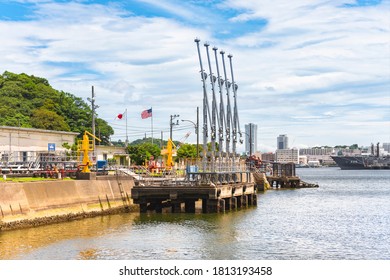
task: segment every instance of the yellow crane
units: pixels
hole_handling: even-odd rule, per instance
[[[174,165],[173,160],[173,156],[175,156],[177,151],[176,148],[176,147],[172,140],[169,138],[168,140],[166,149],[162,149],[160,154],[166,156],[166,160],[165,167],[167,170],[171,170],[173,165]]]
[[[91,151],[94,151],[94,141],[89,139],[88,135],[92,137],[100,142],[101,141],[99,138],[92,134],[87,131],[85,131],[83,137],[83,139],[77,141],[78,154],[79,158],[81,155],[81,153],[83,157],[80,166],[84,166],[83,167],[81,172],[85,173],[89,173],[90,171],[89,167],[93,165],[94,164],[90,161],[88,153]]]

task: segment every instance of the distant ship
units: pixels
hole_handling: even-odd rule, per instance
[[[380,157],[372,155],[364,156],[366,155],[357,155],[355,156],[331,156],[332,158],[341,169],[345,170],[368,169],[390,169],[390,156],[384,156]]]
[[[345,170],[368,169],[390,169],[390,155],[381,156],[380,154],[379,143],[376,144],[376,150],[374,144],[371,144],[371,154],[363,154],[351,156],[342,156],[344,155],[331,156],[331,157],[341,169]]]

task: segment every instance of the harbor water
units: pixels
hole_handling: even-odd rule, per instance
[[[222,214],[146,214],[132,213],[92,218],[71,222],[12,231],[0,232],[0,259],[50,260],[85,259],[124,260],[132,259],[143,260],[218,260],[222,259],[239,260],[251,259],[276,260],[326,260],[390,260],[390,170],[341,170],[337,168],[297,168],[297,173],[304,181],[319,184],[320,188],[271,190],[258,194],[258,206]]]

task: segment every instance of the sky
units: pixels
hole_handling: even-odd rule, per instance
[[[233,56],[234,80],[238,86],[237,99],[240,127],[243,132],[245,124],[252,123],[258,125],[257,150],[264,152],[275,151],[277,135],[288,134],[290,147],[300,148],[318,146],[353,145],[368,146],[372,143],[390,142],[390,1],[370,0],[184,0],[130,0],[126,1],[88,0],[71,1],[61,0],[0,0],[0,73],[8,71],[46,78],[55,89],[71,93],[87,101],[94,85],[98,116],[108,122],[115,130],[112,140],[126,140],[126,121],[114,118],[127,110],[127,135],[130,141],[150,135],[153,124],[153,137],[168,139],[169,133],[170,115],[178,115],[179,125],[173,125],[173,139],[196,143],[193,123],[181,119],[196,122],[196,107],[202,108],[203,92],[197,48],[194,39],[199,37],[203,63],[206,67],[205,41]],[[151,107],[154,118],[142,119],[141,112]],[[211,99],[211,86],[208,84],[208,93]],[[245,145],[239,145],[238,150],[243,151]],[[184,139],[189,131],[191,136]]]

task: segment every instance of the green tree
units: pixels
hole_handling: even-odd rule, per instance
[[[211,148],[211,142],[209,142],[208,144],[207,142],[207,147],[208,151],[209,151],[213,150]],[[219,143],[215,143],[215,151],[218,152],[219,150]]]
[[[177,151],[177,158],[180,159],[192,158],[196,158],[197,152],[196,148],[196,144],[182,144]]]
[[[150,143],[152,142],[152,138],[151,137],[147,137],[147,138],[138,139],[131,142],[130,144],[132,145],[136,145],[144,143]],[[165,146],[167,145],[167,141],[165,140],[161,141],[161,139],[153,138],[153,143],[161,147],[161,146]],[[173,142],[176,146],[180,144],[179,143],[178,141],[173,141]]]
[[[0,109],[0,125],[28,127],[47,129],[73,131],[81,134],[86,130],[91,132],[92,122],[92,111],[89,105],[80,98],[68,93],[52,88],[46,79],[25,74],[17,74],[6,71],[0,77],[0,96],[1,100]],[[100,118],[96,118],[96,133],[100,132],[100,138],[103,140],[101,144],[108,144],[110,136],[115,132],[109,124]]]
[[[101,119],[96,119],[96,129],[95,127],[96,132],[95,132],[97,137],[98,137],[103,141],[99,144],[104,145],[109,145],[110,141],[110,135],[114,134],[114,131],[112,127],[108,125],[108,124],[105,120]]]
[[[134,145],[130,145],[127,147],[127,151],[131,160],[131,161],[137,165],[142,165],[146,162],[145,161],[149,160],[151,156],[155,156],[153,157],[156,158],[161,155],[161,151],[158,145],[149,143],[141,143],[143,144]]]
[[[354,150],[354,149],[358,149],[358,144],[354,144],[350,146],[349,149]]]
[[[31,123],[33,127],[38,128],[50,130],[63,131],[70,131],[70,128],[63,117],[52,111],[45,109],[38,109],[33,112],[33,114],[31,118]]]

